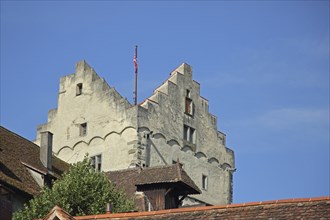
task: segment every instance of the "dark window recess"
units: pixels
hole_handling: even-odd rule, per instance
[[[190,97],[190,90],[187,89],[186,92],[186,97]]]
[[[87,123],[82,123],[84,124],[80,124],[80,136],[86,136],[87,132]]]
[[[191,128],[189,130],[189,142],[191,143],[195,143],[194,137],[195,131],[195,129]]]
[[[77,84],[76,89],[76,96],[78,96],[82,94],[83,85],[84,84],[81,83]]]
[[[207,190],[208,181],[208,177],[206,175],[202,175],[202,189]]]
[[[189,127],[185,125],[184,126],[184,140],[186,140],[187,142],[188,138],[188,133]]]

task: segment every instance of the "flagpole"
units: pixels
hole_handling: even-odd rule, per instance
[[[134,105],[137,105],[137,91],[138,93],[137,89],[138,71],[137,56],[137,50],[138,46],[136,44],[135,49],[134,59],[135,75],[135,79],[134,94]]]

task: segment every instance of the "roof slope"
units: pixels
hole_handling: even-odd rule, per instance
[[[181,165],[177,163],[173,165],[163,166],[151,167],[144,169],[141,170],[140,178],[138,180],[136,184],[137,185],[142,185],[160,183],[182,183],[186,185],[187,187],[191,188],[191,193],[189,194],[196,194],[201,193],[200,189],[197,186],[193,181],[183,169]]]
[[[119,189],[120,187],[126,192],[127,196],[132,197],[136,190],[136,186],[155,184],[164,183],[177,183],[183,185],[189,192],[189,194],[196,194],[201,193],[200,189],[197,186],[184,170],[183,170],[181,166],[177,163],[178,164],[163,166],[151,167],[140,169],[142,168],[132,168],[123,170],[115,171],[111,171],[106,173],[110,180],[114,182]]]
[[[59,206],[55,206],[48,214],[48,215],[43,218],[42,220],[74,220],[74,219],[69,213],[65,211],[61,208]]]
[[[280,200],[263,202],[255,202],[243,204],[237,204],[217,206],[207,206],[184,208],[172,209],[156,211],[144,212],[121,213],[93,215],[87,216],[77,216],[73,218],[77,220],[108,219],[121,219],[125,220],[146,219],[157,219],[161,220],[174,219],[188,220],[193,219],[229,219],[234,220],[251,219],[329,219],[330,207],[330,197],[318,197],[320,198],[297,199]]]
[[[39,146],[9,130],[1,126],[0,127],[0,183],[10,187],[13,187],[26,193],[30,195],[35,195],[39,193],[41,189],[29,172],[27,168],[28,167],[40,173],[45,174],[49,173],[45,167],[44,167],[39,158],[40,150]],[[57,177],[67,169],[69,168],[69,164],[53,156],[52,159],[52,170],[51,175]]]
[[[139,177],[141,169],[139,168],[129,168],[131,169],[120,170],[107,172],[106,174],[113,183],[115,184],[116,188],[122,189],[125,192],[128,197],[133,198],[134,195],[136,191],[136,187],[135,184],[137,181]]]

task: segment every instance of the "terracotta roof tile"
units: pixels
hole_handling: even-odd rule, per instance
[[[317,198],[290,199],[259,202],[252,202],[248,203],[214,206],[205,206],[173,209],[147,212],[121,213],[73,217],[78,220],[103,219],[165,219],[233,219],[293,219],[291,218],[300,219],[330,219],[330,197],[319,197]]]
[[[63,219],[68,220],[74,220],[74,218],[68,213],[58,206],[56,206],[48,213],[49,214],[42,219],[43,220],[59,220]]]

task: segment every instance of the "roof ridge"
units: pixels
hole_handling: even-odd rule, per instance
[[[128,168],[124,169],[114,170],[107,171],[104,173],[113,173],[118,172],[129,171],[138,170],[141,168],[137,167],[131,167],[133,168]]]
[[[30,140],[29,140],[26,138],[8,129],[0,125],[0,129],[1,128],[9,132],[15,136],[21,139],[27,140],[28,141],[32,143],[40,148],[40,146],[39,146]]]

